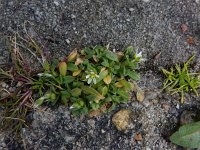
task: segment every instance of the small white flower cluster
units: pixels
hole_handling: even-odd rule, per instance
[[[86,71],[87,75],[86,76],[87,83],[90,84],[93,82],[95,85],[97,81],[98,77],[99,79],[99,75],[97,75],[94,71],[90,70],[90,72]]]

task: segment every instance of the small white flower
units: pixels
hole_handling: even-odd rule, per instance
[[[138,52],[140,53],[136,52],[135,57],[140,58],[142,57],[142,51]]]
[[[137,48],[135,55],[134,53],[134,58],[135,60],[140,62],[145,61],[147,60],[144,58],[142,58],[142,51],[138,52],[138,50]]]
[[[90,72],[86,71],[87,74],[85,78],[87,79],[87,83],[90,84],[93,82],[95,85],[97,82],[97,78],[99,78],[99,74],[98,76],[94,71],[91,70]]]

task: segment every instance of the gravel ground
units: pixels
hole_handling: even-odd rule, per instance
[[[142,50],[147,60],[141,67],[142,80],[137,84],[145,91],[145,100],[141,103],[136,101],[134,94],[132,100],[127,104],[122,104],[114,111],[96,118],[92,118],[84,117],[76,118],[71,115],[68,109],[62,106],[56,109],[47,108],[42,110],[34,111],[33,116],[34,120],[30,128],[24,128],[21,133],[24,140],[20,143],[13,139],[12,135],[4,135],[4,133],[0,133],[0,149],[34,149],[49,150],[53,149],[96,150],[122,150],[174,150],[179,148],[169,142],[169,135],[174,132],[178,124],[181,112],[187,109],[200,109],[200,99],[194,97],[194,95],[186,95],[186,100],[184,104],[180,105],[178,95],[171,96],[165,93],[160,93],[163,80],[160,74],[159,69],[163,67],[168,67],[173,65],[177,62],[185,62],[192,54],[196,54],[194,66],[194,70],[199,71],[200,63],[199,46],[200,42],[200,4],[199,0],[131,0],[103,0],[99,1],[95,0],[43,0],[39,1],[33,0],[5,0],[0,2],[0,18],[1,22],[0,27],[0,64],[7,62],[9,54],[6,48],[6,39],[17,31],[23,35],[25,22],[29,21],[32,25],[27,24],[26,29],[30,35],[46,44],[46,50],[56,59],[74,48],[78,48],[89,45],[101,44],[106,45],[110,43],[111,47],[119,50],[129,45],[133,45]],[[122,108],[129,108],[133,113],[131,116],[131,128],[125,133],[117,130],[111,121],[113,114]],[[142,141],[136,141],[134,138],[138,132],[142,135]],[[184,23],[189,29],[183,33],[180,28]],[[189,37],[193,37],[194,43],[188,42]]]

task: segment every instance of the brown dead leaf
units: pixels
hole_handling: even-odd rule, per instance
[[[99,116],[104,112],[111,107],[111,104],[107,103],[106,103],[99,108],[100,109],[90,111],[89,113],[89,117],[95,117]]]
[[[195,43],[194,39],[192,37],[188,37],[187,42],[189,45],[194,45]]]
[[[101,115],[101,112],[98,108],[97,110],[93,110],[89,112],[89,117],[96,117]]]
[[[154,58],[156,61],[159,57],[160,59],[161,52],[157,53],[154,57]]]
[[[183,34],[184,33],[188,31],[188,26],[186,24],[182,24],[181,26],[181,30]]]
[[[72,75],[73,77],[77,76],[81,73],[81,69],[78,70],[72,73],[74,74]]]
[[[137,133],[134,138],[136,141],[142,141],[142,135],[139,133]]]

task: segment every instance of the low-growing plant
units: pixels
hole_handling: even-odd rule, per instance
[[[140,77],[136,70],[138,67],[138,63],[143,60],[141,53],[133,53],[133,47],[131,46],[127,48],[122,52],[114,52],[109,50],[108,47],[96,46],[94,47],[87,47],[83,49],[79,52],[76,50],[72,51],[64,60],[60,61],[56,60],[51,63],[45,62],[43,66],[45,71],[38,74],[38,79],[34,80],[32,88],[39,91],[40,98],[36,100],[36,106],[40,106],[44,103],[49,103],[53,105],[60,102],[71,107],[70,108],[74,114],[86,114],[96,110],[100,110],[103,112],[111,109],[117,104],[122,103],[126,103],[131,97],[129,92],[133,89],[133,84],[128,79],[139,80]]]
[[[164,82],[163,89],[172,94],[179,93],[181,94],[181,103],[185,102],[184,101],[184,92],[188,92],[193,91],[197,97],[198,95],[197,88],[199,88],[200,86],[200,80],[198,77],[198,76],[200,73],[190,73],[189,70],[189,63],[193,60],[194,56],[192,56],[188,61],[184,63],[182,67],[178,64],[176,64],[174,68],[173,66],[169,71],[165,69],[162,69],[162,71],[166,77],[165,81]]]

